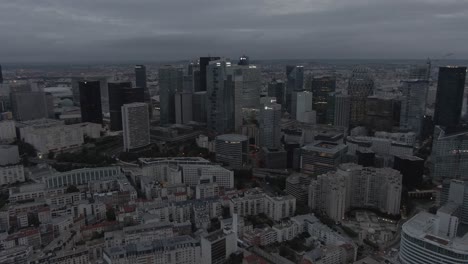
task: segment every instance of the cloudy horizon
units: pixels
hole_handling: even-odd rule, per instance
[[[468,41],[466,26],[468,22],[468,0],[355,0],[351,1],[335,0],[244,0],[232,1],[210,0],[93,0],[16,0],[2,3],[0,9],[0,33],[2,37],[2,47],[0,51],[0,63],[44,62],[129,61],[162,61],[190,59],[206,55],[217,55],[235,58],[244,53],[255,59],[407,59],[442,58],[445,54],[453,53],[452,59],[468,59],[468,50],[464,47]]]

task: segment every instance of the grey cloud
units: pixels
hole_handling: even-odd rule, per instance
[[[9,62],[65,62],[102,60],[106,61],[165,60],[191,58],[208,54],[234,57],[244,52],[254,58],[423,58],[429,56],[436,57],[448,52],[454,53],[457,58],[468,58],[468,52],[465,47],[468,40],[466,25],[468,21],[468,2],[464,0],[307,0],[169,0],[40,0],[14,0],[0,4],[0,32],[1,36],[0,55],[1,60]]]

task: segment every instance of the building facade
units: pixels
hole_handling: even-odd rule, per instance
[[[127,151],[138,148],[146,146],[150,144],[150,136],[149,129],[150,131],[148,108],[147,104],[143,103],[124,104],[121,109],[122,113],[123,132],[124,144],[124,150]]]

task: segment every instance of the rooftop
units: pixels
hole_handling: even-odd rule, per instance
[[[249,139],[245,136],[240,134],[223,134],[225,135],[220,135],[215,138],[218,140],[228,141],[229,143],[234,142],[239,142],[246,141]]]

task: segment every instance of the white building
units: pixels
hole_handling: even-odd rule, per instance
[[[200,243],[189,236],[180,236],[166,239],[141,242],[124,246],[111,247],[103,250],[103,260],[108,264],[123,264],[146,263],[183,264],[196,264],[200,263]]]
[[[24,169],[23,165],[12,165],[10,166],[6,166],[0,167],[0,185],[9,184],[11,184],[17,182],[24,182],[25,180],[25,176]]]
[[[124,144],[124,150],[127,151],[138,148],[146,146],[150,144],[150,129],[148,108],[147,104],[143,103],[133,103],[131,104],[126,104],[121,107],[122,115],[123,132]]]
[[[317,179],[312,181],[309,187],[309,205],[312,209],[321,210],[327,213],[329,217],[336,221],[342,221],[345,212],[353,208],[375,208],[385,213],[396,215],[400,215],[400,209],[402,186],[402,176],[398,171],[388,168],[378,168],[362,167],[360,165],[349,163],[339,165],[337,171],[318,176]]]
[[[402,225],[402,231],[399,256],[401,263],[405,264],[416,263],[468,263],[468,233],[461,237],[455,237],[452,231],[458,224],[450,211],[445,212],[439,212],[435,215],[425,212],[421,212]]]
[[[297,92],[292,96],[296,96],[295,101],[295,105],[296,109],[295,114],[296,120],[300,122],[308,123],[307,114],[308,112],[312,112],[312,92],[308,91],[305,91],[301,92]]]
[[[0,122],[0,141],[3,142],[13,142],[16,138],[15,122],[11,120],[5,120]]]
[[[285,218],[290,217],[294,215],[296,210],[296,199],[294,196],[290,195],[274,197],[267,196],[266,194],[265,199],[265,214],[270,218],[276,221],[278,221]]]
[[[33,145],[38,152],[44,154],[51,152],[57,152],[78,147],[84,143],[84,135],[82,129],[77,129],[73,126],[64,125],[64,123],[59,121],[48,119],[39,119],[37,120],[33,120],[21,122],[17,122],[16,126],[19,128],[21,139],[30,144]]]
[[[237,234],[231,230],[219,230],[206,235],[201,237],[201,263],[206,264],[218,264],[224,263],[228,259],[231,254],[237,251]]]
[[[18,146],[16,145],[0,145],[0,166],[16,164],[19,163],[20,160]]]

